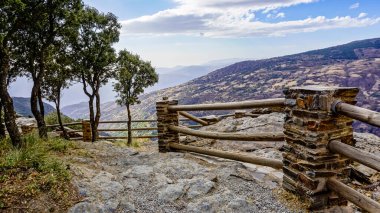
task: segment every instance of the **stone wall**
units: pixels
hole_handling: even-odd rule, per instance
[[[165,152],[170,151],[168,144],[172,142],[175,143],[179,143],[179,136],[177,132],[172,131],[167,127],[171,126],[169,125],[178,126],[179,122],[179,117],[178,112],[171,112],[168,110],[168,106],[172,105],[176,105],[178,104],[178,100],[169,100],[165,97],[162,101],[156,102],[157,120],[158,136],[159,152]]]
[[[353,132],[352,124],[353,120],[345,116],[334,114],[331,109],[332,103],[337,100],[341,100],[347,103],[355,104],[355,98],[358,92],[358,88],[317,87],[297,87],[284,90],[286,101],[284,132],[286,136],[286,144],[284,145],[283,160],[284,165],[283,168],[284,175],[283,180],[283,187],[287,190],[299,195],[307,201],[310,209],[321,209],[336,205],[346,205],[347,201],[339,197],[333,192],[327,189],[326,184],[327,177],[338,176],[341,181],[346,181],[350,171],[348,166],[351,162],[350,160],[337,154],[331,153],[327,147],[330,140],[338,140],[345,144],[354,145]]]

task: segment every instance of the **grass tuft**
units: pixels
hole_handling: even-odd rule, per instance
[[[71,176],[67,165],[61,160],[57,156],[65,154],[71,148],[75,148],[74,143],[66,140],[56,138],[47,140],[42,140],[34,133],[24,136],[23,138],[24,142],[23,146],[19,149],[12,147],[11,140],[7,139],[0,141],[0,211],[11,212],[18,207],[24,207],[29,202],[34,203],[42,197],[50,201],[58,201],[48,205],[54,205],[59,209],[64,209],[74,203],[79,197],[70,182]],[[37,207],[31,206],[28,212],[39,212],[32,209]],[[44,208],[43,206],[38,208]]]

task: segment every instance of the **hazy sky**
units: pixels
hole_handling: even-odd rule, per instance
[[[209,0],[85,0],[86,4],[93,6],[104,12],[112,12],[118,16],[123,26],[120,41],[115,47],[119,49],[126,48],[141,55],[145,59],[152,61],[153,65],[160,67],[200,64],[212,60],[227,58],[264,58],[294,53],[346,43],[350,41],[380,36],[380,0],[364,0],[360,1],[346,0]]]
[[[122,24],[120,42],[114,46],[119,50],[125,48],[140,55],[146,60],[150,60],[155,67],[173,67],[179,65],[195,65],[214,60],[237,58],[254,58],[258,59],[284,55],[332,46],[362,39],[380,37],[380,0],[363,0],[359,1],[351,0],[84,0],[86,4],[94,7],[103,12],[112,12],[117,16]],[[71,104],[87,100],[79,84],[64,93],[63,100],[63,105]],[[11,96],[30,97],[31,83],[25,79],[21,79],[11,85]],[[112,91],[112,85],[102,88],[102,102],[113,100],[115,95]]]

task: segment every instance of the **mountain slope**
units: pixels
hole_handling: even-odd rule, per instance
[[[251,99],[258,99],[279,97],[283,97],[282,90],[286,87],[309,85],[317,85],[344,86],[359,87],[361,92],[358,96],[358,105],[373,110],[380,111],[380,38],[371,39],[353,42],[346,44],[319,50],[310,51],[298,54],[261,60],[245,61],[233,64],[183,84],[173,87],[157,91],[141,96],[142,103],[133,108],[136,117],[147,117],[154,115],[155,107],[155,102],[165,96],[175,99],[179,99],[181,104],[188,104],[214,102],[241,101]],[[126,119],[126,112],[115,104],[107,103],[108,108],[103,105],[103,112],[107,112],[103,119]],[[356,131],[368,131],[380,135],[380,131],[376,128],[372,128],[360,123],[355,123]]]
[[[30,105],[30,98],[18,97],[13,97],[13,104],[15,108],[16,113],[25,117],[29,117],[33,116]],[[51,105],[47,103],[44,102],[45,114],[48,114],[55,111],[55,108]]]

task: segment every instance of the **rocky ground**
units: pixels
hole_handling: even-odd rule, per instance
[[[82,156],[70,157],[71,168],[74,173],[74,182],[79,188],[80,194],[84,197],[83,201],[71,208],[69,212],[175,212],[293,212],[289,208],[283,205],[276,196],[283,196],[276,189],[281,180],[282,172],[270,168],[240,163],[197,155],[181,153],[159,153],[150,150],[138,151],[128,148],[123,148],[116,146],[110,142],[98,142],[94,144],[88,143],[80,143]]]
[[[87,212],[304,212],[302,204],[281,189],[282,171],[270,168],[188,153],[157,153],[157,143],[150,142],[141,147],[136,149],[121,147],[115,143],[102,141],[93,144],[89,143],[78,142],[78,149],[66,157],[74,174],[74,182],[84,199],[68,211],[72,213]],[[239,119],[227,118],[216,124],[201,128],[205,130],[225,132],[249,132],[282,131],[282,114],[273,113],[255,118],[243,118]],[[197,140],[192,137],[181,137],[183,143],[199,146],[205,146],[225,150],[233,150],[271,158],[282,159],[281,154],[278,150],[282,143],[274,142],[258,143],[233,141]],[[370,178],[372,184],[365,184],[357,181],[352,183],[360,192],[379,200],[380,187],[376,185],[380,174],[358,164],[354,166]],[[380,154],[379,138],[370,134],[356,133],[357,146],[375,154]]]

